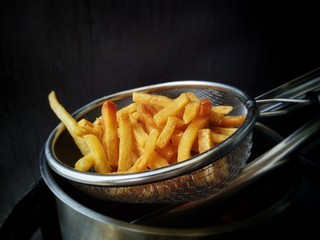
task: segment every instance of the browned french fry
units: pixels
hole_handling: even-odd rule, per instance
[[[230,113],[233,109],[233,107],[231,106],[226,105],[223,105],[219,106],[214,106],[211,108],[211,112],[212,111],[219,114],[225,115]]]
[[[189,123],[198,116],[200,108],[200,101],[198,100],[196,101],[192,101],[187,104],[186,104],[183,115],[183,120],[184,124],[188,124]]]
[[[186,93],[192,102],[193,101],[200,101],[200,99],[192,92],[186,92]]]
[[[244,121],[246,117],[245,115],[241,115],[237,116],[223,116],[221,120],[221,124],[218,126],[225,127],[236,127],[242,125],[242,124]]]
[[[104,132],[103,136],[103,140],[102,142],[107,155],[109,160],[112,167],[115,168],[118,166],[119,150],[118,126],[117,115],[117,107],[115,103],[111,101],[106,100],[103,104],[101,110],[102,119]]]
[[[192,146],[197,137],[198,133],[200,129],[208,127],[209,122],[209,118],[207,117],[203,117],[199,116],[190,123],[187,128],[182,135],[178,148],[178,152],[177,159],[178,162],[185,160],[191,157],[191,152]]]
[[[78,124],[77,122],[67,110],[62,106],[58,100],[54,91],[51,91],[48,96],[49,103],[52,110],[65,126],[77,145],[82,154],[85,155],[90,152],[89,151],[89,150],[83,139],[75,134],[75,129],[77,128]]]
[[[211,103],[209,99],[201,99],[200,102],[199,116],[209,116],[211,111]]]
[[[168,161],[156,152],[154,151],[152,154],[152,156],[148,164],[148,166],[150,169],[154,169],[162,167],[167,166],[169,165]]]
[[[131,173],[144,171],[146,170],[151,159],[155,151],[154,151],[156,143],[157,137],[158,139],[159,131],[156,129],[152,129],[149,135],[148,136],[145,147],[145,152],[141,157],[137,159],[133,166],[130,168],[128,172]]]
[[[164,148],[160,148],[156,147],[156,152],[157,152],[164,158],[169,162],[172,163],[177,161],[173,158],[176,158],[177,152],[177,148],[174,148],[172,144],[170,143],[168,143]]]
[[[118,172],[125,172],[131,168],[133,164],[132,160],[133,144],[132,128],[129,113],[125,111],[118,115],[119,133],[119,151],[118,168]]]
[[[138,117],[140,121],[144,124],[144,127],[147,133],[150,133],[152,129],[157,128],[157,127],[154,121],[153,116],[147,108],[145,104],[138,104],[137,109]]]
[[[137,122],[137,118],[135,116],[131,116],[134,114],[131,114],[130,117],[133,133],[133,136],[138,145],[143,148],[145,145],[146,140],[148,136],[148,133],[146,132],[141,124]]]
[[[74,168],[79,171],[84,172],[86,172],[93,167],[94,167],[95,162],[93,157],[91,153],[87,153],[89,154],[85,155],[76,162]]]
[[[204,128],[206,129],[200,129],[198,132],[198,143],[199,153],[205,152],[206,151],[210,149],[214,146],[214,143],[212,133],[210,129],[208,128]]]
[[[94,160],[94,167],[98,174],[99,173],[111,173],[111,167],[107,158],[107,156],[102,145],[96,136],[92,134],[88,134],[83,137],[84,140],[90,150],[90,154],[91,154]]]
[[[169,142],[171,138],[172,133],[174,132],[177,121],[177,117],[170,116],[167,121],[166,124],[162,130],[157,140],[156,145],[159,148],[164,148]]]
[[[132,96],[134,102],[137,102],[145,104],[155,105],[157,106],[164,107],[171,103],[173,101],[172,99],[165,96],[153,94],[144,93],[140,92],[134,92]]]
[[[228,138],[228,137],[227,135],[219,134],[221,133],[212,132],[213,140],[215,144],[218,144],[222,142]]]
[[[153,119],[155,123],[158,127],[162,127],[165,123],[167,120],[169,116],[174,116],[182,110],[189,101],[190,103],[190,99],[186,93],[182,93],[180,96],[175,99],[156,114],[153,117]]]
[[[214,127],[216,126],[212,127],[212,129],[214,132],[229,136],[233,134],[233,133],[238,129],[233,127],[227,128],[229,127]]]

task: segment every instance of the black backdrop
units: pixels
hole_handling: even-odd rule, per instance
[[[96,98],[130,88],[161,82],[186,79],[201,79],[231,84],[244,90],[253,97],[320,66],[319,25],[317,6],[307,1],[284,3],[280,1],[184,1],[180,0],[164,1],[131,0],[71,1],[48,0],[42,1],[7,1],[1,4],[0,15],[1,48],[0,69],[1,78],[0,103],[1,118],[0,123],[0,212],[1,222],[13,207],[32,186],[33,182],[40,177],[38,158],[41,149],[48,135],[59,122],[49,108],[47,97],[50,90],[55,90],[62,103],[71,112]]]

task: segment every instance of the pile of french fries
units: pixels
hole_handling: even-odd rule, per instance
[[[102,104],[101,115],[92,122],[85,119],[77,121],[59,102],[54,91],[51,91],[48,97],[50,106],[56,115],[64,124],[83,155],[75,164],[74,168],[79,171],[86,172],[92,169],[101,174],[116,173],[132,173],[155,169],[182,161],[208,150],[220,143],[233,134],[245,119],[245,115],[230,116],[233,106],[212,106],[210,99],[200,99],[194,94],[190,92],[183,93],[174,99],[161,95],[138,92],[132,94],[132,103],[119,110],[113,101],[107,100]]]

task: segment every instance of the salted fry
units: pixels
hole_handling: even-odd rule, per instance
[[[145,93],[139,92],[134,92],[132,96],[133,101],[145,104],[154,105],[162,107],[162,108],[165,107],[173,101],[172,99],[165,96],[152,94]]]
[[[144,127],[147,133],[150,133],[152,129],[157,128],[157,127],[154,121],[152,113],[148,110],[147,106],[143,104],[138,104],[137,108],[138,118],[144,125]]]
[[[190,99],[186,93],[182,93],[179,97],[175,99],[169,104],[161,110],[155,115],[154,114],[153,119],[157,126],[160,127],[164,125],[167,120],[169,116],[174,116],[182,110],[189,101],[190,103]]]
[[[196,118],[199,113],[200,107],[200,101],[198,100],[196,101],[192,101],[187,104],[186,105],[184,110],[183,119],[184,124],[188,124],[189,123],[194,119]]]
[[[79,171],[83,172],[87,172],[89,170],[94,167],[95,163],[95,161],[91,153],[87,153],[89,154],[85,155],[76,162],[74,168]]]
[[[132,162],[133,140],[132,134],[132,130],[129,113],[125,111],[118,115],[119,127],[119,151],[118,168],[118,172],[125,172],[131,168],[133,164]]]
[[[168,161],[156,152],[153,152],[152,156],[148,164],[148,167],[151,169],[155,169],[167,166],[169,165]]]
[[[53,111],[65,126],[72,137],[82,154],[85,155],[90,152],[87,146],[84,142],[83,138],[80,137],[75,134],[75,129],[77,128],[78,124],[77,122],[66,109],[62,106],[58,100],[54,91],[51,91],[48,96],[50,106]]]
[[[170,116],[167,121],[166,124],[162,130],[157,140],[156,145],[159,148],[164,148],[169,142],[171,138],[172,133],[174,132],[177,121],[177,119],[176,117],[172,117]]]
[[[201,99],[200,102],[199,116],[209,116],[211,111],[211,103],[209,99]]]
[[[145,153],[139,158],[137,160],[134,165],[130,168],[129,173],[139,172],[144,171],[146,170],[149,163],[155,151],[154,151],[156,143],[157,137],[158,139],[159,131],[156,129],[152,129],[147,139],[145,149]]]
[[[187,159],[191,157],[191,152],[192,146],[197,137],[198,133],[199,130],[208,126],[209,121],[208,117],[202,117],[200,116],[190,123],[185,131],[182,135],[178,148],[178,152],[177,161],[179,162]]]
[[[104,131],[103,138],[102,142],[107,154],[109,160],[112,167],[118,167],[119,149],[118,127],[117,114],[117,108],[116,104],[111,101],[106,100],[103,104],[101,110],[102,119]]]
[[[137,143],[140,147],[144,148],[146,140],[148,136],[148,134],[144,129],[142,125],[137,122],[137,118],[131,114],[130,117],[132,127],[133,131],[133,135]]]
[[[214,132],[229,136],[233,134],[237,129],[238,128],[230,127],[231,128],[225,127],[212,127],[212,129]]]
[[[222,134],[214,132],[212,132],[213,140],[215,144],[218,144],[226,140],[229,136]]]
[[[245,115],[241,115],[239,116],[223,116],[221,120],[221,124],[218,126],[225,127],[237,127],[241,125],[244,121],[246,117]]]
[[[219,106],[213,106],[211,109],[211,111],[219,114],[225,115],[230,113],[233,109],[233,107],[231,106],[227,106],[221,105]]]
[[[205,152],[206,151],[210,149],[214,146],[213,136],[211,130],[208,128],[203,128],[205,129],[200,129],[198,132],[198,148],[199,153]]]
[[[89,134],[84,136],[84,140],[86,143],[94,160],[94,166],[95,170],[99,173],[111,173],[111,167],[108,161],[107,156],[104,150],[102,145],[96,136],[92,134]]]

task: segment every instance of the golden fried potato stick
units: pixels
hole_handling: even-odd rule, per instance
[[[118,113],[119,134],[119,149],[118,168],[117,172],[125,172],[129,170],[132,167],[133,163],[132,155],[133,151],[133,143],[132,128],[129,113],[125,111],[124,111],[119,114]]]
[[[218,144],[222,142],[228,138],[229,136],[223,134],[217,133],[213,131],[212,132],[213,140],[215,144]]]
[[[211,111],[219,114],[225,115],[230,113],[233,109],[233,107],[228,105],[221,105],[217,106],[213,106],[211,109]]]
[[[204,128],[206,129],[200,129],[198,132],[198,152],[201,153],[202,153],[210,149],[214,146],[213,136],[211,130],[208,128]]]
[[[182,93],[180,96],[175,99],[169,104],[152,117],[155,123],[158,127],[162,127],[166,122],[169,116],[174,116],[176,115],[183,110],[186,104],[190,102],[190,99],[186,93]]]
[[[150,161],[155,153],[155,149],[156,143],[159,133],[159,131],[158,130],[154,128],[154,130],[153,128],[148,136],[145,147],[145,151],[143,155],[139,158],[136,161],[133,166],[129,169],[128,173],[141,172],[147,170],[148,165]]]
[[[111,173],[112,170],[106,154],[102,145],[97,137],[98,136],[96,136],[92,134],[88,134],[83,137],[84,140],[88,146],[90,150],[90,154],[91,154],[94,160],[94,167],[97,172],[97,173],[101,173],[103,174],[107,173]]]
[[[184,124],[188,124],[189,123],[198,116],[200,108],[200,101],[198,100],[196,101],[192,101],[187,104],[186,105],[184,110],[183,117]]]
[[[207,117],[203,117],[199,116],[191,122],[183,133],[178,147],[178,152],[177,161],[179,162],[187,159],[191,157],[191,151],[193,144],[196,139],[198,135],[198,132],[200,129],[208,127],[209,122],[209,118]]]
[[[149,110],[145,104],[143,104],[139,103],[137,107],[138,118],[144,125],[144,127],[147,133],[150,133],[153,128],[157,128],[157,127],[154,121],[152,113]]]
[[[200,102],[199,116],[209,116],[211,111],[211,101],[208,99],[201,99]]]
[[[137,121],[138,119],[133,115],[135,114],[130,114],[130,118],[133,131],[133,136],[135,140],[139,146],[140,147],[144,148],[146,140],[148,136],[148,134],[144,129],[142,125]]]
[[[242,125],[246,117],[246,115],[241,115],[237,116],[223,116],[221,120],[221,122],[219,126],[224,127],[236,127]]]
[[[164,148],[169,142],[171,138],[171,136],[175,129],[175,127],[177,123],[177,117],[170,116],[167,121],[166,124],[162,130],[158,138],[156,143],[156,147],[160,148]]]
[[[144,93],[140,92],[134,92],[132,96],[133,102],[137,102],[145,104],[154,105],[162,107],[162,108],[166,106],[172,102],[173,101],[171,98],[161,95]]]
[[[111,101],[107,100],[103,103],[103,104],[101,108],[101,113],[103,121],[103,130],[104,128],[103,140],[102,142],[107,155],[109,160],[112,167],[115,168],[118,166],[119,150],[118,126],[117,115],[117,107],[115,103]]]
[[[65,126],[77,145],[82,154],[85,155],[89,153],[89,149],[82,137],[80,137],[75,134],[75,130],[78,126],[77,122],[67,110],[62,106],[58,100],[54,91],[51,91],[48,96],[49,103],[52,110]]]
[[[93,134],[96,135],[101,141],[103,134],[103,130],[101,126],[97,124],[92,123],[89,121],[85,119],[80,119],[82,120],[78,121],[78,125],[75,129],[74,131],[77,136],[82,137],[85,135],[89,134]]]
[[[217,127],[215,126],[211,128],[214,132],[229,136],[233,134],[238,128],[230,127]]]
[[[79,171],[86,172],[91,168],[94,167],[95,161],[91,153],[88,153],[88,154],[79,159],[75,164],[74,168]]]
[[[158,153],[154,151],[152,154],[151,158],[148,164],[148,167],[151,169],[156,169],[162,167],[167,166],[169,165],[168,161],[159,154]]]

